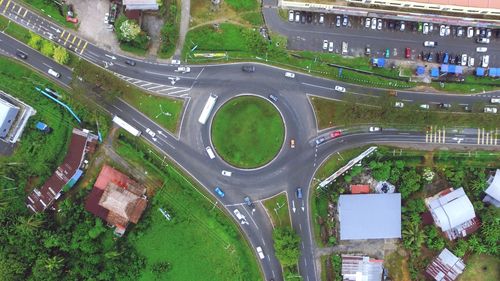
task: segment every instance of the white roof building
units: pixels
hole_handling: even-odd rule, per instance
[[[488,182],[489,186],[485,191],[486,195],[483,200],[483,202],[489,203],[497,207],[500,207],[500,169],[497,169],[494,178],[493,176],[489,178],[487,184]]]
[[[160,8],[159,7],[156,0],[123,0],[122,3],[126,8],[126,10],[157,10]]]
[[[477,221],[473,206],[471,202],[462,188],[454,190],[450,189],[443,192],[439,193],[437,197],[434,197],[428,201],[428,206],[436,225],[441,228],[443,232],[446,232],[449,238],[453,239],[460,236],[465,237],[476,225]],[[445,193],[450,190],[453,190],[451,192]]]
[[[3,141],[7,143],[16,143],[20,137],[27,123],[29,118],[37,112],[34,109],[20,100],[0,90],[0,141]]]
[[[6,101],[7,100],[0,99],[0,138],[5,138],[9,132],[13,124],[20,109],[20,108]]]

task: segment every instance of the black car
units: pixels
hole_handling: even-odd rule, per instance
[[[134,61],[129,60],[125,60],[125,64],[132,66],[135,66],[136,64],[136,62]]]
[[[307,13],[307,22],[310,23],[312,22],[312,13]]]
[[[461,60],[459,55],[456,55],[455,60],[455,64],[458,65],[460,64]]]
[[[17,51],[16,54],[16,56],[22,59],[27,59],[28,55],[21,51]]]
[[[255,66],[251,65],[245,65],[243,66],[242,67],[242,71],[247,72],[255,72]]]
[[[395,23],[393,21],[389,21],[388,27],[390,28],[388,29],[395,29]]]
[[[301,23],[304,24],[306,23],[306,13],[304,12],[302,13],[301,14]]]

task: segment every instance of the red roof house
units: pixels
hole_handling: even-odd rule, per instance
[[[366,194],[370,193],[370,186],[368,185],[351,185],[351,193],[354,194]]]
[[[95,215],[106,221],[111,226],[115,227],[115,234],[122,236],[124,233],[129,222],[136,223],[138,222],[147,205],[147,199],[145,195],[146,189],[127,176],[109,166],[105,165],[102,169],[97,179],[91,192],[86,199],[85,209]]]

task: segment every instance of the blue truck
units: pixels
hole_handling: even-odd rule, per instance
[[[50,133],[52,130],[52,128],[51,128],[46,124],[42,122],[37,122],[35,126],[36,128],[37,129],[45,133]]]

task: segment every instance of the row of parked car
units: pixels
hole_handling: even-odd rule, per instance
[[[445,52],[426,52],[428,53],[422,51],[419,55],[419,57],[422,61],[433,62],[444,64],[452,64],[464,66],[475,67],[475,58],[466,54],[456,54]],[[484,55],[480,57],[480,65],[483,67],[488,67],[489,63],[489,55]]]

